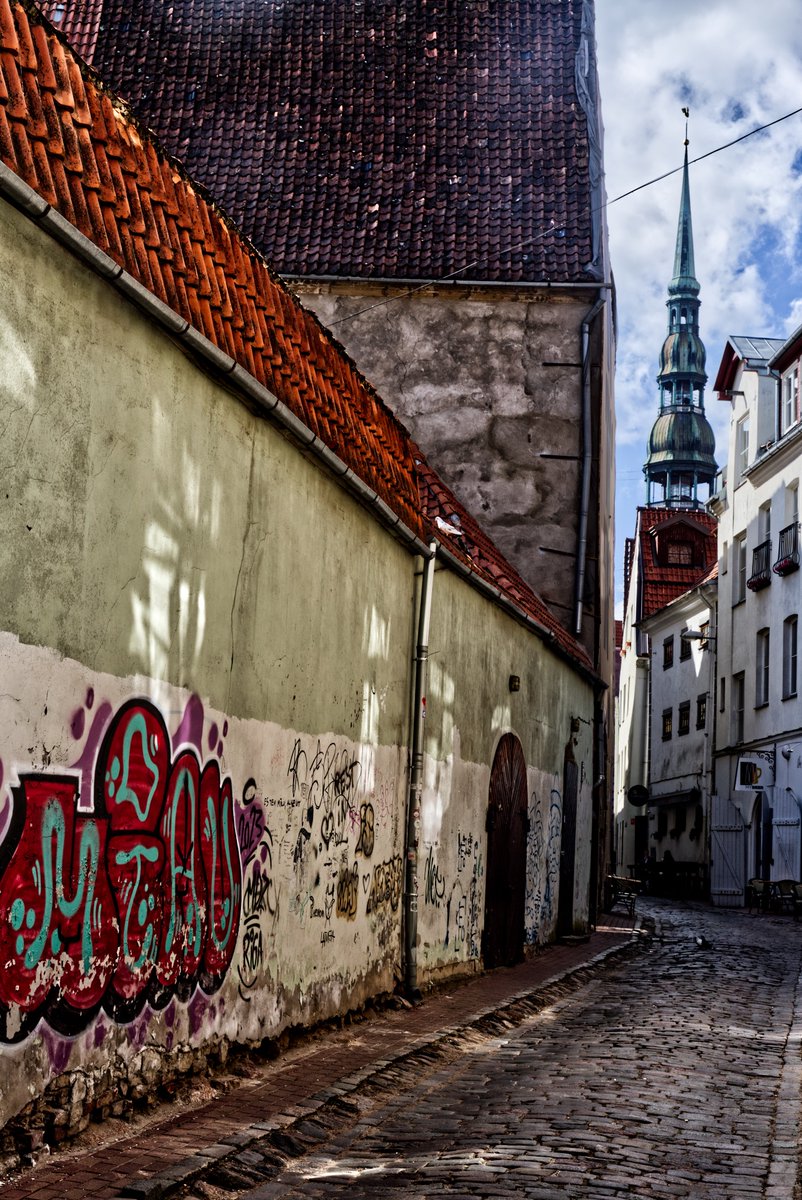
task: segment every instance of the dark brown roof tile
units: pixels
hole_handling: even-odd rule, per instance
[[[581,33],[582,0],[499,0],[486,10],[449,0],[430,0],[426,5],[367,0],[357,6],[342,0],[231,0],[212,10],[205,0],[74,0],[43,0],[43,7],[79,49],[211,191],[283,273],[433,278],[478,260],[470,275],[490,280],[588,279],[584,266],[591,258],[589,149],[586,118],[577,100],[575,73]],[[546,232],[552,217],[566,230],[562,245]],[[414,198],[401,222],[398,198]],[[509,254],[506,248],[534,238],[530,246]]]

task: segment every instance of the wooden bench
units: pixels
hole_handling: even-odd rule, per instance
[[[605,881],[607,892],[607,906],[610,910],[617,904],[624,905],[630,917],[634,916],[636,901],[641,889],[641,881],[635,878],[608,875]]]

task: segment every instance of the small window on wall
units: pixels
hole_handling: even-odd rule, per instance
[[[783,626],[783,699],[795,697],[797,693],[798,630],[798,615],[792,615],[785,619]]]
[[[658,811],[657,816],[657,827],[656,832],[658,840],[659,840],[665,837],[668,831],[668,814],[666,809],[661,807]]]
[[[679,642],[680,646],[680,652],[679,656],[681,661],[691,658],[692,651],[690,641],[686,639],[680,633],[680,638]],[[682,633],[686,633],[688,631],[683,629]]]
[[[745,601],[746,591],[747,563],[747,549],[746,534],[744,533],[733,539],[732,549],[733,559],[733,592],[732,601],[734,605]]]
[[[745,672],[739,672],[733,676],[731,698],[731,740],[736,743],[742,742],[744,737],[744,707],[745,685]]]
[[[735,465],[736,469],[736,486],[740,483],[749,464],[749,416],[745,416],[736,423]]]
[[[671,831],[671,836],[676,838],[686,831],[687,825],[687,805],[679,805],[675,810],[674,821],[674,825]]]
[[[684,701],[679,704],[678,709],[678,735],[681,736],[689,733],[690,727],[690,701]]]
[[[720,680],[720,696],[719,711],[724,712],[726,708],[726,677],[722,676]]]
[[[795,367],[783,377],[782,384],[781,419],[781,425],[780,429],[781,435],[786,433],[799,419],[799,369]]]
[[[673,664],[674,656],[674,641],[673,636],[666,638],[663,642],[663,668],[666,669],[670,668]]]
[[[697,697],[696,708],[696,729],[705,729],[706,723],[707,695],[703,694]]]
[[[767,705],[769,701],[769,665],[770,643],[770,632],[767,627],[758,631],[756,639],[755,707]]]
[[[663,711],[662,718],[662,738],[664,741],[672,739],[673,723],[673,710],[670,708]]]

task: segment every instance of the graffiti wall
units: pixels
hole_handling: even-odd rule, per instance
[[[545,944],[553,935],[556,927],[560,874],[560,855],[562,840],[562,799],[557,780],[545,779],[541,776],[530,790],[529,818],[530,826],[527,842],[527,885],[525,905],[525,935],[528,945]]]
[[[314,737],[218,715],[194,695],[182,696],[166,686],[154,687],[152,696],[126,694],[121,680],[88,675],[76,665],[2,635],[0,642],[28,667],[0,702],[0,727],[8,731],[0,757],[0,1057],[34,1072],[43,1085],[75,1069],[116,1070],[121,1085],[140,1079],[147,1060],[155,1084],[171,1057],[195,1047],[256,1041],[276,1035],[285,1024],[320,1019],[392,987],[399,958],[404,792],[403,754],[397,749],[360,745],[341,737]],[[20,1089],[5,1088],[0,1106],[4,1122],[30,1094],[19,1071]],[[41,714],[33,726],[18,719],[27,706]],[[43,705],[40,681],[49,680]]]
[[[41,1101],[59,1131],[148,1095],[178,1071],[203,1069],[208,1058],[353,1009],[392,988],[401,975],[409,732],[420,586],[417,558],[331,475],[184,354],[125,299],[10,205],[0,203],[0,273],[7,283],[0,315],[3,504],[0,510],[0,922],[0,1126]],[[577,762],[589,756],[593,687],[539,638],[447,567],[434,573],[418,863],[418,957],[421,987],[442,970],[474,970],[480,960],[485,899],[488,783],[498,737],[516,729],[532,777],[530,914],[526,930],[541,941],[556,910],[552,797],[570,722],[583,717]],[[588,813],[578,816],[582,847],[587,846]],[[575,878],[587,890],[587,852]]]

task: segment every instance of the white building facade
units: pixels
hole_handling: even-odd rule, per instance
[[[719,584],[716,685],[716,737],[711,845],[711,896],[717,904],[742,905],[750,878],[799,880],[802,873],[802,711],[798,675],[798,620],[801,606],[799,564],[799,488],[802,475],[802,422],[800,418],[799,379],[802,362],[802,328],[785,342],[775,339],[729,338],[715,384],[720,399],[732,406],[726,468],[708,508],[718,518]]]
[[[649,860],[647,877],[659,890],[686,895],[707,895],[708,881],[711,781],[715,724],[714,682],[716,567],[704,581],[641,622],[651,644],[648,804],[647,808]]]

